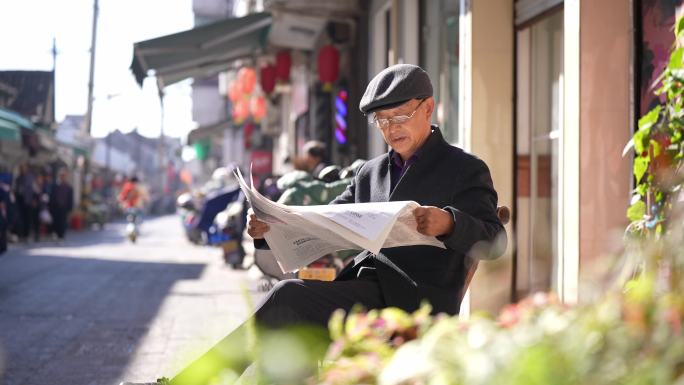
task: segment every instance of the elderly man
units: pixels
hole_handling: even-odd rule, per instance
[[[365,250],[331,282],[294,280],[285,280],[277,284],[258,307],[254,315],[257,325],[269,329],[298,325],[318,325],[325,327],[332,313],[339,308],[349,311],[357,303],[370,310],[393,306],[409,311],[416,310],[424,299],[429,301],[435,313],[457,314],[467,275],[473,262],[467,252],[478,242],[493,242],[499,234],[505,234],[496,212],[497,199],[488,168],[482,160],[446,143],[438,127],[430,124],[435,105],[431,83],[426,72],[417,66],[404,64],[386,68],[371,80],[360,103],[360,109],[381,133],[391,149],[388,153],[367,161],[344,192],[332,204],[413,200],[422,205],[414,210],[418,232],[435,237],[444,243],[446,248],[420,245],[382,249],[377,256]],[[221,362],[221,367],[238,373],[249,364],[241,350],[246,344],[246,326],[241,326],[172,380],[172,384],[204,384],[216,378],[217,371],[199,370],[209,362]],[[258,246],[266,247],[263,237],[270,227],[251,214],[247,230]],[[496,258],[498,252],[477,254]]]

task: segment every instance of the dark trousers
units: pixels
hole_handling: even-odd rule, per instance
[[[21,216],[21,224],[20,231],[18,235],[22,238],[28,238],[31,233],[33,233],[34,239],[38,240],[40,235],[39,232],[40,227],[39,218],[39,208],[31,202],[26,202],[23,200],[18,200],[17,202],[20,218]]]
[[[7,218],[2,217],[2,215],[0,212],[0,254],[4,253],[7,249],[7,241],[8,223],[6,219]]]
[[[53,207],[51,211],[53,221],[52,222],[52,228],[56,235],[60,239],[64,238],[67,227],[67,223],[68,213],[64,208]]]
[[[223,382],[231,376],[238,376],[256,359],[260,365],[269,357],[271,362],[279,362],[285,365],[293,365],[293,360],[287,349],[282,350],[276,349],[277,344],[271,344],[268,340],[277,340],[278,331],[289,332],[288,337],[281,337],[288,341],[297,340],[301,351],[309,352],[309,369],[313,368],[325,352],[329,343],[327,327],[331,315],[337,309],[342,309],[347,312],[357,303],[368,309],[373,309],[385,307],[379,284],[374,279],[363,279],[327,282],[317,281],[306,281],[293,279],[279,282],[266,296],[259,305],[251,319],[241,325],[198,359],[185,368],[170,381],[174,385],[206,385],[225,375]],[[250,351],[250,321],[256,325],[256,354]],[[293,342],[286,345],[292,347]],[[275,350],[269,351],[273,345]]]

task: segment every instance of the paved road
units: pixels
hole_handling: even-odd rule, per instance
[[[234,271],[224,265],[218,249],[194,246],[185,241],[177,216],[168,216],[147,220],[143,225],[141,238],[136,245],[128,243],[123,236],[123,224],[110,224],[105,230],[70,233],[64,243],[47,242],[12,247],[0,260],[0,384],[13,385],[51,384],[70,385],[105,385],[116,384],[123,379],[131,381],[150,381],[161,375],[170,376],[196,355],[205,350],[240,323],[250,313],[247,297],[256,302],[262,294],[256,290],[258,277],[244,271]]]

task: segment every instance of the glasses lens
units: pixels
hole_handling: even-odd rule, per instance
[[[391,117],[391,122],[394,124],[401,124],[406,122],[411,118],[408,116],[404,115],[400,115],[392,118]]]

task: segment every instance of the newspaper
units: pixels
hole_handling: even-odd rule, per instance
[[[270,230],[264,236],[281,269],[285,273],[294,271],[311,263],[324,255],[338,251],[364,249],[376,254],[383,248],[414,245],[426,245],[445,248],[444,244],[434,237],[424,235],[417,232],[417,225],[412,212],[419,204],[412,201],[403,201],[305,206],[287,206],[272,201],[260,194],[253,186],[251,178],[249,186],[237,169],[236,177],[256,216],[260,220],[269,224]]]

